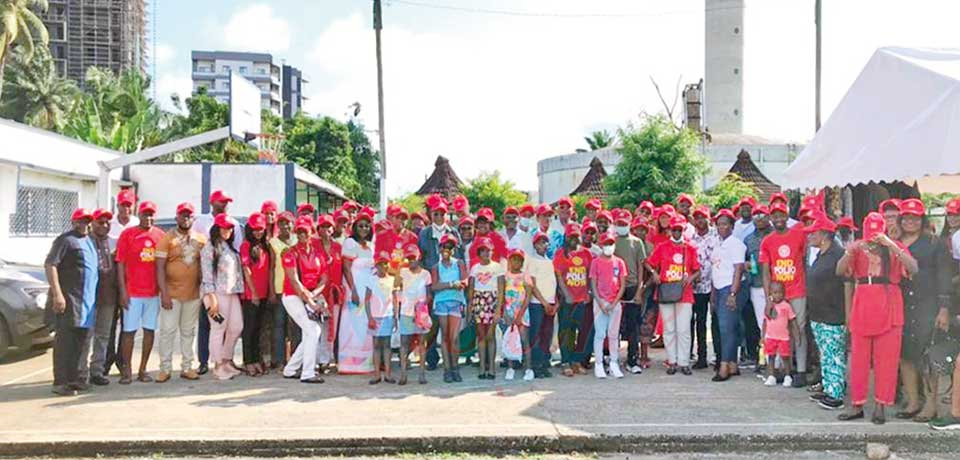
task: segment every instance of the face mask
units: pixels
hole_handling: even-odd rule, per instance
[[[615,229],[617,235],[621,236],[625,236],[627,235],[629,231],[629,227],[625,226],[616,226]]]
[[[612,256],[614,253],[615,247],[612,245],[607,245],[609,246],[604,246],[602,249],[603,254],[606,256]]]
[[[519,220],[519,225],[526,228],[530,228],[533,224],[533,220],[531,218],[521,217]]]

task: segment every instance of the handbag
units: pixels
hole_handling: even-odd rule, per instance
[[[660,283],[658,290],[658,302],[667,304],[680,302],[682,299],[685,286],[683,280],[675,282]],[[686,274],[686,266],[685,259],[687,250],[684,245],[682,264],[684,277]]]
[[[322,312],[313,310],[307,303],[303,303],[306,315],[309,320],[322,323],[325,319]],[[297,274],[298,278],[302,279],[301,269],[300,264],[300,257],[297,255],[296,260],[297,261],[296,266]],[[321,296],[319,296],[313,300],[321,305],[326,303],[325,299]]]
[[[957,359],[960,354],[960,341],[937,329],[934,333],[931,340],[931,345],[924,351],[924,360],[929,369],[939,374],[949,376],[953,374]]]
[[[430,310],[428,304],[425,302],[418,302],[415,307],[415,311],[414,322],[417,327],[423,330],[429,330],[432,326],[432,320],[430,316]]]
[[[522,341],[519,330],[516,325],[511,325],[507,332],[504,334],[503,341],[503,358],[512,361],[520,361],[523,357]]]

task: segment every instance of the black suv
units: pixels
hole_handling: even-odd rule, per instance
[[[45,276],[42,268],[11,265],[0,259],[0,359],[13,347],[24,349],[37,345],[46,345],[52,342],[51,328],[44,321],[44,310],[47,300],[49,287],[45,280]]]

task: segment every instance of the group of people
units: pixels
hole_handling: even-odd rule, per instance
[[[442,363],[444,382],[462,382],[460,361],[478,359],[478,378],[494,380],[502,367],[505,380],[551,378],[557,350],[562,376],[593,373],[596,378],[623,378],[624,372],[639,374],[652,365],[648,349],[660,345],[666,349],[665,373],[687,375],[708,367],[708,344],[715,357],[713,382],[725,382],[754,367],[766,385],[809,389],[812,400],[825,409],[844,409],[840,420],[862,419],[873,369],[873,423],[885,423],[885,408],[902,399],[904,407],[894,415],[944,429],[960,428],[960,384],[953,387],[951,410],[938,409],[938,383],[942,367],[931,366],[930,349],[960,329],[957,274],[960,251],[960,198],[949,202],[943,232],[935,235],[920,199],[886,200],[857,227],[849,216],[831,221],[819,196],[807,196],[792,218],[786,195],[776,193],[764,204],[746,196],[732,209],[711,210],[684,193],[659,207],[646,200],[634,210],[605,208],[599,199],[588,200],[582,220],[568,196],[555,203],[504,208],[499,219],[490,207],[472,212],[466,197],[428,196],[424,211],[411,212],[392,204],[378,221],[373,210],[348,201],[331,214],[318,214],[308,202],[289,213],[268,200],[242,224],[226,212],[232,198],[219,189],[209,196],[210,213],[198,214],[190,202],[176,207],[176,225],[166,232],[155,226],[156,205],[124,189],[117,198],[117,212],[75,210],[71,229],[56,238],[45,263],[51,290],[49,309],[56,332],[54,351],[54,393],[70,396],[110,382],[107,377],[113,363],[120,369],[120,384],[171,380],[174,343],[179,340],[182,379],[193,380],[210,371],[216,379],[264,375],[278,368],[284,377],[310,384],[322,383],[326,372],[371,375],[370,384],[407,383],[410,354],[417,351],[420,383]],[[160,372],[152,377],[146,370],[158,328]],[[144,331],[137,375],[132,370],[135,333]],[[234,349],[242,341],[242,366],[235,364]],[[394,350],[399,350],[399,378],[392,365]],[[625,361],[621,367],[621,341],[627,342]],[[952,378],[960,383],[960,367]]]

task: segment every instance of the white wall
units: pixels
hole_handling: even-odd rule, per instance
[[[137,193],[140,201],[149,200],[157,204],[158,208],[157,219],[174,219],[176,206],[183,202],[192,202],[199,212],[202,200],[202,170],[200,164],[139,164],[130,166],[130,180],[137,184]]]
[[[221,189],[235,200],[228,209],[231,215],[245,217],[254,212],[259,211],[263,201],[270,200],[276,201],[281,209],[284,209],[285,183],[285,167],[281,165],[246,164],[242,165],[218,164],[212,166],[211,175],[211,190]]]

